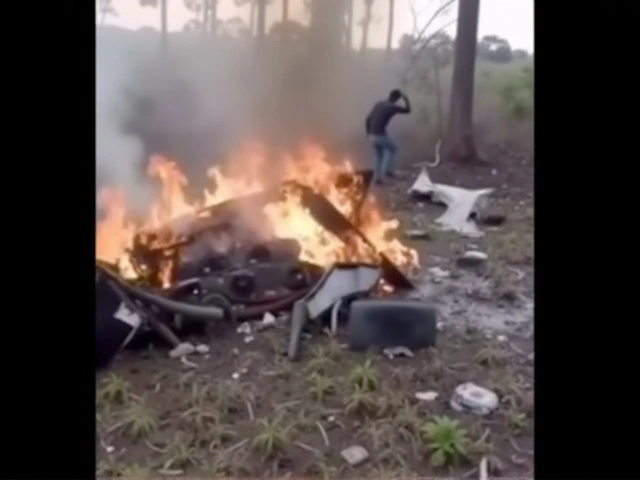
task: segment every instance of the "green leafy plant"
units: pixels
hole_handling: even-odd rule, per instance
[[[327,396],[335,393],[336,389],[335,381],[327,376],[317,373],[313,373],[309,378],[310,386],[308,392],[311,397],[318,402],[322,403]]]
[[[509,410],[507,413],[507,419],[509,427],[514,431],[514,433],[518,434],[527,429],[529,423],[527,415],[524,413],[519,412],[515,410]]]
[[[323,374],[327,374],[331,368],[335,365],[335,352],[323,346],[315,346],[311,351],[311,358],[307,365],[307,370],[312,373]]]
[[[178,432],[164,450],[163,457],[163,470],[176,469],[183,469],[190,466],[196,466],[198,462],[198,452],[193,444],[193,440]]]
[[[123,424],[126,434],[134,441],[147,437],[153,433],[158,429],[159,423],[156,412],[151,408],[146,405],[143,398],[139,398],[132,402],[124,414]]]
[[[369,416],[375,413],[378,407],[376,398],[372,392],[363,389],[359,387],[355,387],[350,395],[345,400],[345,413],[349,415]]]
[[[125,478],[136,478],[147,479],[153,477],[152,469],[138,464],[133,464],[123,467],[120,471],[120,477]]]
[[[130,383],[118,375],[111,373],[101,380],[100,387],[97,392],[96,397],[99,403],[106,404],[123,404],[128,400],[131,387]]]
[[[266,458],[272,458],[285,449],[289,441],[289,428],[284,427],[279,419],[271,421],[265,419],[258,421],[259,430],[253,439],[252,444],[253,448],[260,452]]]
[[[445,417],[435,417],[432,421],[425,424],[420,430],[420,436],[423,442],[428,448],[430,452],[430,464],[435,467],[440,467],[459,464],[461,460],[467,457],[467,449],[469,445],[469,441],[467,431],[461,427],[458,421]]]
[[[421,419],[416,407],[411,405],[408,401],[405,400],[402,406],[393,418],[394,425],[399,430],[405,430],[413,434],[417,434],[420,429]]]
[[[96,467],[96,477],[109,477],[113,478],[121,476],[121,473],[125,466],[119,463],[115,458],[110,456],[110,457],[99,461]]]
[[[374,391],[378,389],[379,385],[379,377],[377,369],[374,367],[372,359],[367,359],[364,363],[355,367],[349,375],[349,383],[355,388],[364,391]]]
[[[531,117],[533,113],[534,88],[533,85],[533,68],[525,67],[517,74],[513,76],[505,83],[501,87],[499,91],[500,99],[507,115],[512,118],[519,120]]]
[[[189,402],[190,407],[180,416],[185,419],[199,430],[204,430],[208,424],[217,421],[219,414],[215,409],[210,407],[210,397],[211,393],[208,386],[200,387],[198,387],[195,383],[192,388],[192,393]]]
[[[319,477],[323,480],[329,480],[336,477],[338,473],[338,469],[329,463],[326,458],[318,458],[311,466],[308,473],[317,477]]]
[[[217,418],[212,422],[207,430],[206,437],[209,443],[209,451],[213,452],[218,448],[222,446],[227,442],[234,439],[238,436],[237,432],[228,424],[223,423]]]

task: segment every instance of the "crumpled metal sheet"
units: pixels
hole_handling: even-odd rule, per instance
[[[487,207],[489,195],[495,190],[491,188],[472,190],[449,185],[434,183],[430,179],[427,169],[423,168],[413,184],[408,190],[408,194],[417,194],[429,197],[432,202],[446,204],[447,210],[433,222],[442,229],[448,231],[455,231],[465,236],[474,237],[482,236],[484,232],[480,231],[472,217],[474,215],[478,216]]]

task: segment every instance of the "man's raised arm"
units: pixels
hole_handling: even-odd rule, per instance
[[[411,113],[411,106],[408,97],[404,94],[402,94],[402,97],[406,106],[402,107],[398,106],[398,113],[408,114]]]

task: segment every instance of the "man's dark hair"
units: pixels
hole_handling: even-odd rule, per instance
[[[401,98],[402,94],[399,89],[395,89],[391,91],[388,98],[390,102],[395,102],[399,99]]]

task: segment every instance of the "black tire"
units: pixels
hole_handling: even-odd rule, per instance
[[[348,328],[350,349],[357,351],[363,351],[375,346],[383,348],[401,346],[414,350],[435,346],[437,331],[437,314],[435,309],[421,302],[404,300],[379,300],[369,299],[352,302]]]

